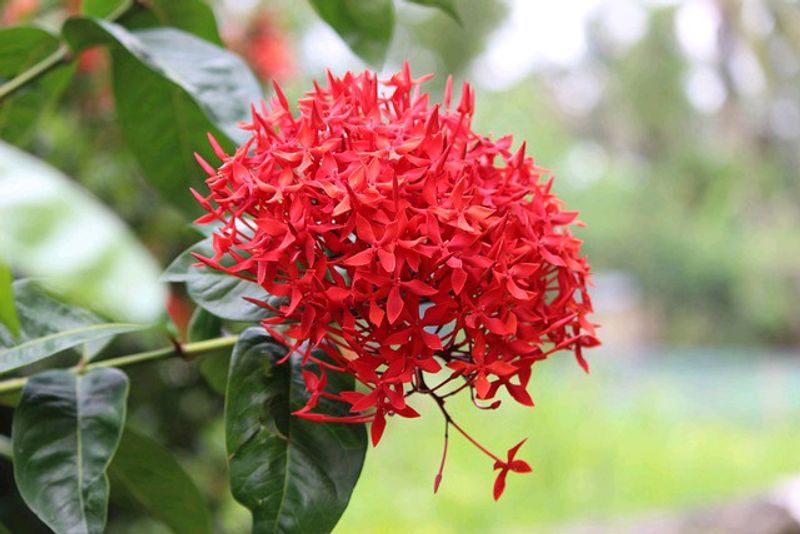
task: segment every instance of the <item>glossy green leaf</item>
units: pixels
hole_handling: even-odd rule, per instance
[[[214,13],[209,3],[202,0],[149,0],[146,5],[134,10],[120,21],[128,29],[139,29],[163,26],[173,27],[193,34],[207,41],[221,46],[222,42],[220,38]]]
[[[188,211],[197,212],[199,208],[188,188],[202,183],[206,177],[192,156],[196,151],[210,161],[215,159],[206,137],[206,132],[212,132],[224,146],[231,148],[231,141],[238,143],[247,139],[247,133],[237,127],[238,122],[249,118],[251,103],[261,102],[263,95],[257,80],[242,60],[233,53],[186,32],[172,28],[145,29],[129,31],[117,24],[91,18],[72,18],[65,23],[63,33],[75,51],[98,43],[112,46],[113,84],[118,122],[128,145],[136,157],[150,183],[160,191],[164,199]]]
[[[408,0],[409,2],[424,6],[437,8],[448,15],[454,20],[460,24],[461,23],[461,19],[457,11],[455,4],[455,0]]]
[[[193,481],[170,451],[149,437],[128,428],[124,432],[119,447],[109,468],[109,473],[112,483],[112,488],[119,484],[153,517],[164,523],[176,534],[209,534],[213,532],[210,515],[204,498]]]
[[[19,336],[20,331],[19,320],[17,312],[14,303],[13,279],[10,269],[5,265],[0,262],[0,323],[8,328],[13,336]]]
[[[158,282],[159,268],[154,259],[114,213],[107,209],[91,195],[57,170],[19,150],[0,142],[0,219],[2,226],[0,233],[0,250],[15,270],[25,275],[44,279],[51,288],[71,302],[87,305],[113,318],[127,322],[153,322],[161,314],[165,299],[164,286]]]
[[[95,324],[78,327],[29,340],[14,346],[0,350],[0,375],[31,364],[68,349],[97,340],[124,333],[140,330],[147,327],[146,325],[122,323],[109,323],[105,324]]]
[[[225,410],[226,445],[229,456],[229,474],[233,496],[253,512],[253,533],[330,532],[346,507],[362,467],[367,444],[364,425],[310,422],[290,414],[305,405],[307,397],[299,354],[292,355],[286,363],[278,365],[273,364],[286,354],[286,348],[277,344],[259,328],[250,328],[241,335],[233,351],[229,376]],[[329,373],[329,392],[353,388],[353,378],[336,373]],[[347,406],[323,398],[318,406],[318,410],[335,415],[347,415]],[[307,368],[318,372],[315,365],[309,364]]]
[[[25,386],[13,419],[12,434],[15,478],[20,494],[33,512],[57,534],[92,534],[102,532],[105,526],[109,488],[106,471],[120,440],[126,413],[128,378],[118,369],[102,368],[80,375],[64,370],[51,370],[31,377]]]
[[[211,6],[203,0],[149,0],[145,2],[136,2],[116,21],[127,29],[138,29],[165,26],[173,27],[186,31],[215,44],[222,44],[220,39],[215,17]],[[127,4],[129,0],[83,0],[81,8],[84,15],[99,18],[107,18]]]
[[[54,297],[35,281],[26,279],[14,281],[13,288],[16,309],[22,326],[20,342],[29,341],[42,337],[87,326],[104,324],[109,322],[85,308],[67,304]],[[94,339],[81,346],[82,357],[89,361],[95,356],[111,341],[112,337]]]
[[[0,103],[0,138],[17,145],[25,145],[29,143],[36,129],[39,117],[54,104],[69,82],[73,71],[73,66],[64,64],[55,68],[20,89]],[[0,29],[0,83],[7,81],[57,52],[61,43],[57,36],[39,27],[19,26]]]
[[[251,322],[259,321],[269,315],[268,311],[245,300],[244,297],[265,299],[265,291],[256,284],[205,266],[194,266],[197,262],[191,254],[196,253],[206,257],[213,257],[214,253],[210,239],[205,239],[191,247],[175,259],[162,275],[161,280],[168,282],[185,283],[189,295],[195,303],[220,318],[236,321]]]
[[[320,17],[336,31],[350,48],[367,62],[378,66],[383,63],[392,37],[395,21],[394,5],[392,0],[309,0],[311,4]]]

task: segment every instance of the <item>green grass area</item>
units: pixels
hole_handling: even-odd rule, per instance
[[[702,364],[688,377],[658,369],[625,376],[595,360],[595,371],[588,377],[568,361],[551,361],[535,367],[532,389],[537,406],[531,410],[508,402],[495,412],[479,412],[467,402],[452,401],[454,417],[473,435],[499,454],[526,436],[530,438],[519,454],[535,468],[529,475],[510,475],[506,493],[498,504],[491,497],[492,476],[491,461],[453,432],[442,488],[433,496],[432,486],[441,451],[443,422],[434,405],[417,405],[424,415],[418,420],[391,419],[380,446],[368,452],[366,465],[349,507],[335,532],[427,533],[518,532],[584,519],[605,519],[660,509],[703,504],[767,489],[784,475],[800,472],[800,411],[783,397],[798,395],[790,389],[780,389],[777,397],[773,386],[774,370],[762,373],[761,366],[741,370],[741,390],[731,386],[732,376]],[[721,391],[729,409],[707,409],[706,399]],[[756,416],[741,417],[740,405],[754,400],[760,407]]]

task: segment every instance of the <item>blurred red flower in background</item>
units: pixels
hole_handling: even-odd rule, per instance
[[[10,0],[2,7],[2,23],[5,25],[11,25],[23,22],[33,16],[39,10],[40,4],[39,0]]]
[[[321,374],[304,373],[311,399],[296,415],[319,421],[371,422],[372,442],[379,443],[388,415],[419,416],[407,400],[417,393],[435,399],[447,422],[493,460],[498,474],[494,494],[499,499],[508,471],[528,472],[531,466],[514,458],[522,442],[510,450],[505,461],[481,445],[451,418],[444,405],[450,396],[466,389],[479,408],[498,408],[500,389],[524,405],[533,405],[527,390],[533,364],[560,350],[570,350],[586,370],[581,349],[599,344],[587,316],[593,311],[587,289],[590,268],[568,226],[575,224],[577,212],[565,211],[523,145],[513,153],[511,136],[494,140],[471,131],[475,92],[465,83],[458,106],[451,110],[451,80],[447,85],[443,105],[432,105],[419,85],[429,77],[413,79],[408,66],[383,83],[371,72],[338,78],[328,74],[327,87],[317,86],[298,102],[300,116],[294,116],[278,85],[270,106],[253,109],[249,140],[229,156],[211,139],[222,164],[218,169],[199,159],[208,174],[209,195],[194,194],[207,212],[198,223],[222,223],[213,235],[215,257],[197,257],[205,264],[262,286],[266,299],[256,302],[273,313],[262,324],[274,337],[318,364]],[[362,389],[334,394],[325,391],[328,372],[352,373]],[[321,395],[350,404],[351,416],[335,417],[313,411]],[[323,347],[331,360],[319,360],[310,353],[313,347]],[[266,295],[283,297],[283,304],[268,304]],[[438,489],[448,441],[434,486]]]
[[[281,81],[291,78],[294,74],[296,69],[293,54],[288,37],[283,30],[273,14],[267,12],[260,12],[250,19],[246,27],[242,29],[229,25],[223,31],[224,36],[227,46],[234,50],[244,57],[262,81],[276,80]]]

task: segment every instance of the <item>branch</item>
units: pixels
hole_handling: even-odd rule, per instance
[[[73,368],[74,372],[84,373],[94,369],[108,367],[120,367],[177,356],[197,356],[204,353],[219,349],[234,346],[238,336],[227,336],[186,344],[173,346],[121,356],[84,365],[80,365]],[[23,388],[28,379],[27,377],[21,377],[0,382],[0,396],[15,392]]]

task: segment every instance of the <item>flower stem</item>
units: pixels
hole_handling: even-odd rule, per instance
[[[121,356],[84,365],[73,368],[75,372],[84,373],[98,368],[113,367],[120,367],[177,356],[197,356],[210,351],[233,346],[237,340],[237,336],[227,336],[196,342],[173,346]],[[26,376],[0,382],[0,396],[15,392],[23,388],[27,380]]]
[[[489,457],[498,462],[502,462],[502,460],[482,445],[468,433],[459,425],[455,422],[445,407],[445,400],[444,398],[433,393],[428,394],[434,399],[443,415],[445,418],[447,424],[451,425],[471,443]]]

